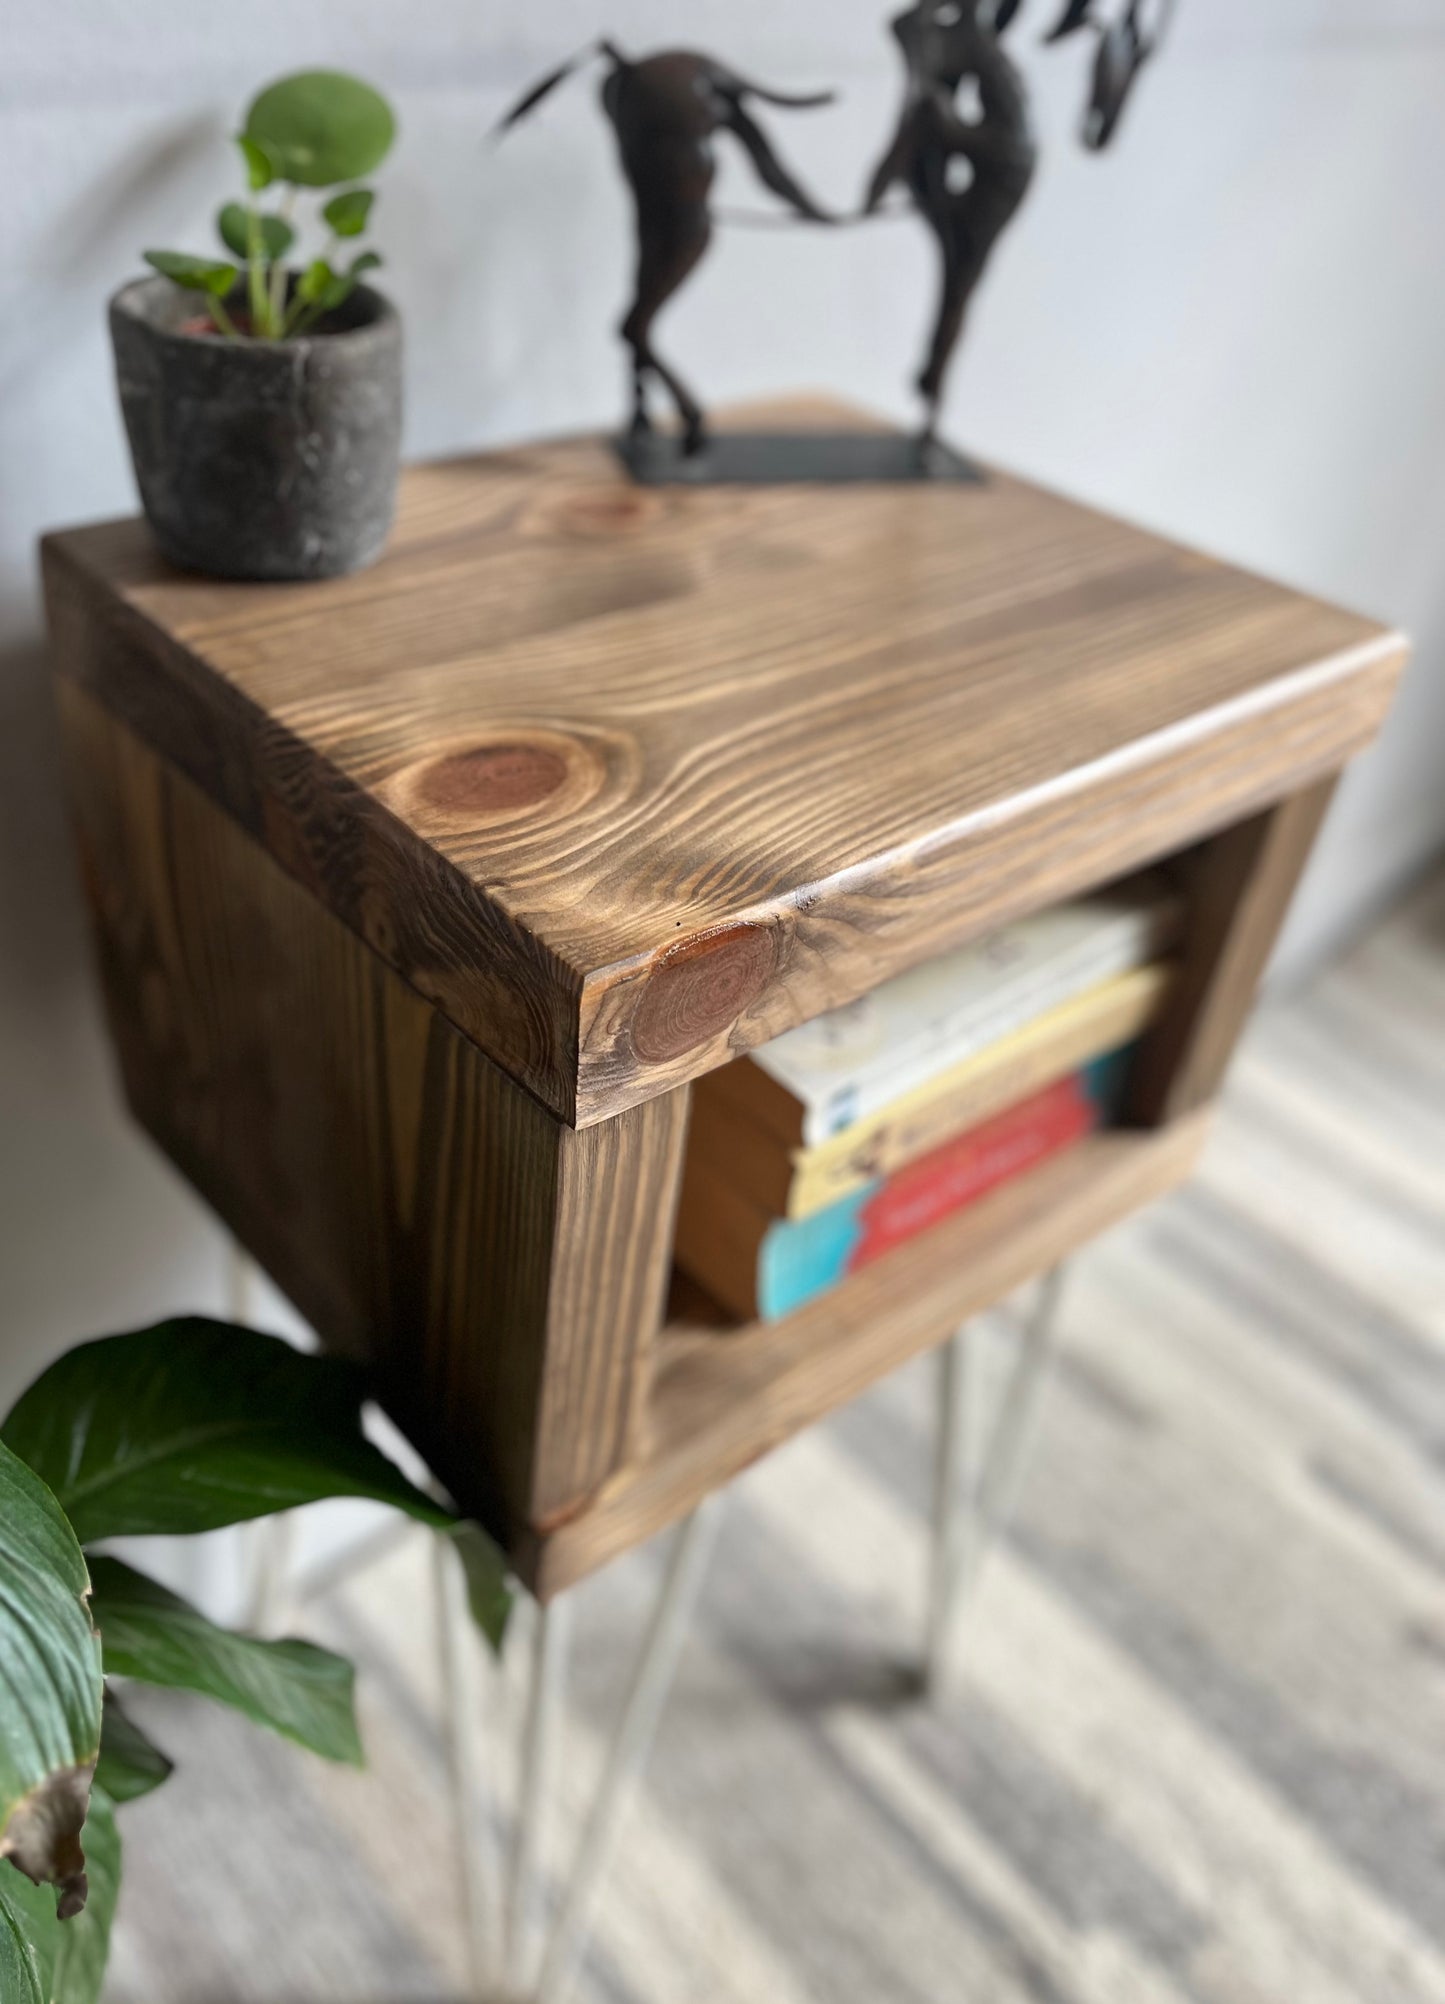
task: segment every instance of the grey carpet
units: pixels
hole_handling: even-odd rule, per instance
[[[752,1473],[736,1488],[675,1696],[605,1899],[581,2000],[589,2004],[1443,2004],[1445,1980],[1445,879],[1435,881],[1305,999],[1263,1015],[1249,1038],[1199,1181],[1080,1262],[1017,1525],[990,1569],[963,1639],[956,1693],[937,1711],[907,1696],[922,1584],[934,1376],[927,1359]],[[128,1874],[110,2004],[435,2004],[462,1996],[464,1963],[432,1655],[428,1564],[418,1540],[315,1609],[310,1632],[357,1655],[371,1772],[334,1772],[203,1707],[143,1694],[136,1705],[182,1766],[168,1790],[126,1812]],[[582,1589],[553,1871],[587,1795],[659,1561],[649,1551]],[[520,1650],[486,1695],[497,1790],[510,1784]],[[979,1342],[1002,1369],[1013,1323],[1008,1309],[981,1324]]]

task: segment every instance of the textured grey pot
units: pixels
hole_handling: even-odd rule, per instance
[[[130,283],[113,298],[109,315],[121,401],[142,503],[163,553],[178,565],[223,577],[274,580],[314,579],[359,569],[379,556],[391,525],[399,464],[402,408],[400,320],[384,298],[363,285],[327,323],[334,330],[285,342],[233,340],[181,331],[205,309],[196,296],[157,276]]]

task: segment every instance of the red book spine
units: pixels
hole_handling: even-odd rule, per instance
[[[859,1216],[860,1235],[848,1262],[848,1271],[858,1270],[1094,1130],[1101,1112],[1083,1077],[1077,1075],[1061,1081],[896,1173],[865,1204]]]

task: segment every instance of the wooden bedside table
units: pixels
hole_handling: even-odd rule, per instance
[[[1338,772],[1378,729],[1406,654],[1399,636],[999,473],[977,486],[637,490],[596,439],[553,443],[412,470],[389,556],[365,575],[294,588],[213,583],[169,570],[136,520],[49,537],[43,555],[72,800],[112,1026],[132,1110],[329,1344],[367,1361],[389,1409],[460,1503],[490,1527],[543,1601],[695,1507],[751,1461],[1184,1177]],[[781,1322],[729,1333],[665,1319],[690,1080],[968,937],[1161,858],[1174,858],[1188,906],[1180,979],[1134,1070],[1129,1124],[1058,1158]]]

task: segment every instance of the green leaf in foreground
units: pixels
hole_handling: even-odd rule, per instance
[[[17,2004],[97,2004],[103,1982],[121,1875],[121,1843],[111,1801],[96,1787],[83,1833],[91,1884],[90,1897],[84,1911],[71,1920],[57,1920],[53,1892],[35,1886],[8,1865],[0,1862],[0,1998],[10,2004],[13,1995]]]
[[[320,70],[290,74],[264,89],[250,105],[243,136],[262,151],[279,178],[313,188],[364,179],[388,153],[395,137],[395,121],[386,100],[368,84],[346,73]]]
[[[239,272],[233,264],[177,252],[149,250],[144,253],[144,260],[161,274],[186,289],[201,292],[213,298],[226,298],[234,285]]]
[[[299,1352],[278,1338],[204,1318],[182,1318],[148,1329],[80,1345],[52,1364],[23,1395],[0,1430],[0,1437],[47,1481],[83,1543],[125,1534],[189,1534],[251,1520],[331,1497],[361,1497],[388,1503],[425,1523],[445,1529],[456,1519],[433,1502],[363,1435],[361,1419],[365,1382],[347,1363]]]
[[[46,2004],[45,1988],[31,1936],[31,1926],[27,1900],[18,1905],[10,1896],[13,1889],[19,1901],[22,1886],[28,1895],[36,1891],[12,1866],[0,1862],[0,1997],[8,2004]]]
[[[93,1604],[109,1673],[164,1687],[193,1691],[230,1706],[256,1722],[326,1758],[355,1765],[364,1764],[354,1713],[352,1666],[341,1657],[300,1640],[270,1641],[239,1635],[214,1624],[187,1602],[113,1557],[95,1556],[92,1560]]]
[[[67,1902],[84,1901],[84,1861],[79,1840],[101,1727],[101,1650],[85,1601],[90,1586],[81,1548],[54,1495],[31,1467],[0,1443],[0,1765],[0,1851],[32,1880],[59,1885]]]
[[[462,1564],[470,1610],[474,1621],[496,1654],[500,1656],[515,1598],[503,1555],[491,1538],[475,1522],[463,1522],[448,1534]]]
[[[251,224],[250,213],[245,205],[231,201],[223,206],[217,215],[217,230],[224,244],[239,260],[249,260],[251,253]],[[284,218],[274,215],[261,215],[256,218],[262,259],[268,263],[274,263],[285,257],[295,240],[295,231]]]
[[[173,1771],[173,1763],[131,1720],[110,1688],[105,1689],[100,1756],[95,1773],[95,1784],[116,1804],[123,1804],[143,1797],[164,1783]]]

